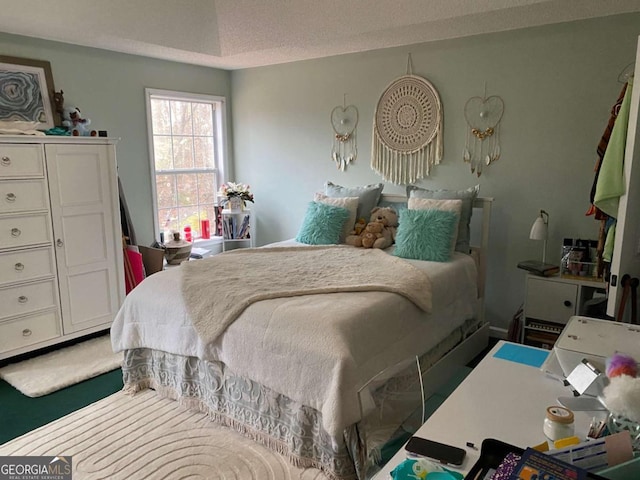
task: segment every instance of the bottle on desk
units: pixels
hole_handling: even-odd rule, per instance
[[[184,227],[184,237],[185,241],[192,243],[193,242],[192,231],[191,226],[188,225]]]

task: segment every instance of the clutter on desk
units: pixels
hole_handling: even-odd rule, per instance
[[[578,442],[563,448],[557,448],[548,452],[550,456],[570,464],[575,465],[585,470],[598,472],[605,469],[633,459],[634,457],[630,436],[627,432],[620,432],[615,434],[606,436],[596,440],[587,440],[582,442]]]
[[[577,465],[566,462],[548,454],[540,452],[532,448],[527,448],[514,468],[511,479],[544,479],[567,480],[578,480],[587,478],[587,471]]]
[[[481,456],[464,478],[468,480],[514,480],[540,478],[553,478],[557,480],[605,480],[605,477],[576,465],[567,462],[560,458],[555,458],[547,452],[543,453],[533,448],[521,448],[496,439],[489,438],[482,441]],[[553,471],[553,476],[545,474]]]
[[[556,357],[564,375],[567,376],[585,359],[601,371],[605,371],[606,359],[616,352],[623,352],[636,358],[640,358],[640,328],[634,325],[581,316],[572,316],[567,323],[561,334],[554,345],[553,353]]]
[[[391,473],[391,477],[395,480],[413,480],[417,479],[432,480],[463,480],[464,476],[458,472],[446,469],[437,463],[425,458],[407,458],[394,469]]]
[[[546,410],[546,415],[543,424],[543,431],[546,437],[551,440],[554,441],[574,436],[574,415],[572,411],[567,408],[559,406],[549,406]]]
[[[609,384],[605,386],[603,392],[604,402],[610,412],[607,427],[611,433],[626,431],[630,433],[633,446],[635,450],[640,451],[640,380],[637,376],[638,372],[638,364],[634,358],[626,354],[616,353],[607,359],[606,374],[609,380]]]
[[[520,478],[534,478],[531,474],[538,465],[556,468],[554,478],[625,480],[640,478],[640,363],[640,328],[636,325],[574,315],[568,322],[553,349],[539,368],[552,379],[564,383],[570,396],[557,398],[561,405],[550,406],[553,415],[549,420],[547,411],[540,411],[539,436],[542,444],[515,446],[494,439],[485,439],[482,444],[480,457],[464,479],[473,480],[516,480]],[[568,426],[573,418],[573,412],[582,411],[595,412],[585,438]],[[526,465],[531,467],[527,476],[520,477],[516,471]]]

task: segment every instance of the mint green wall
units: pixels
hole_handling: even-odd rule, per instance
[[[45,60],[51,63],[55,89],[64,91],[65,105],[77,105],[86,117],[91,119],[93,129],[107,130],[110,137],[120,138],[117,148],[118,168],[139,244],[148,245],[153,241],[153,216],[144,88],[154,88],[223,96],[230,100],[231,86],[229,72],[221,70],[182,64],[47,41],[0,33],[0,51],[2,55]],[[227,119],[230,115],[230,108],[227,104]]]
[[[507,32],[232,72],[235,163],[237,180],[250,183],[255,191],[259,244],[294,237],[314,191],[320,190],[326,180],[345,185],[361,185],[382,180],[370,168],[372,119],[378,98],[390,81],[406,72],[408,52],[412,53],[414,73],[428,78],[439,91],[444,108],[444,160],[420,186],[435,188],[464,188],[480,183],[481,195],[494,197],[487,293],[487,319],[504,329],[524,298],[524,272],[515,267],[520,260],[541,258],[542,244],[528,239],[530,227],[540,208],[551,214],[547,260],[558,263],[562,237],[597,238],[597,223],[583,214],[587,211],[597,145],[622,85],[618,81],[619,72],[634,59],[640,27],[640,14],[628,15]],[[467,129],[463,115],[466,99],[483,94],[486,82],[487,95],[501,95],[506,105],[501,127],[502,157],[477,178],[461,160]],[[356,162],[341,174],[330,160],[332,137],[330,111],[342,103],[345,92],[348,104],[357,106],[361,118],[357,132],[359,154]],[[403,192],[403,187],[386,184],[385,192]]]

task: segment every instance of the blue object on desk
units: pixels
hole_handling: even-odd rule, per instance
[[[542,366],[550,351],[547,351],[518,344],[508,343],[504,343],[494,355],[495,358],[503,359],[509,361],[515,362],[538,368]]]

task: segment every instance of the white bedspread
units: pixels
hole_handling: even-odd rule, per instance
[[[213,343],[237,318],[246,307],[260,300],[326,293],[376,291],[394,292],[402,295],[428,313],[431,308],[431,284],[427,273],[398,258],[378,249],[364,249],[341,245],[322,246],[297,246],[239,249],[196,262],[189,262],[183,266],[182,294],[197,333],[205,343]],[[297,349],[292,355],[302,354]]]
[[[149,348],[176,354],[223,362],[239,375],[246,376],[276,391],[322,412],[324,428],[332,435],[340,435],[343,429],[359,420],[357,390],[371,377],[385,368],[427,350],[438,343],[467,319],[475,316],[477,307],[477,272],[474,260],[468,255],[455,253],[452,261],[447,263],[409,261],[415,266],[428,272],[432,285],[432,313],[428,315],[410,301],[395,292],[354,292],[319,294],[263,300],[249,306],[216,342],[206,344],[197,335],[180,293],[182,267],[157,273],[147,278],[128,295],[112,326],[111,335],[114,350]],[[303,351],[304,363],[290,353]]]

